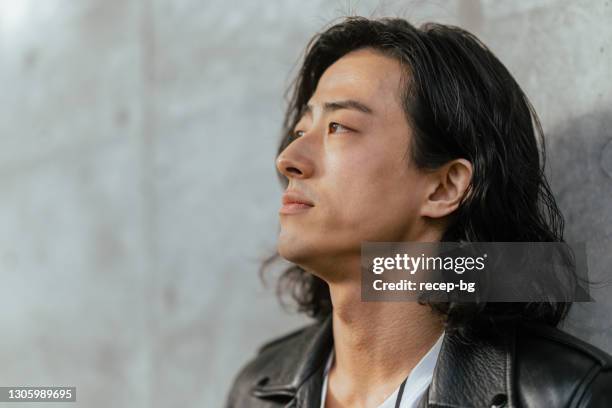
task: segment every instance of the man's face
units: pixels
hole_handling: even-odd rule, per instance
[[[325,259],[337,262],[348,256],[359,256],[361,241],[407,241],[416,239],[419,211],[424,198],[425,182],[422,174],[411,163],[408,154],[412,133],[399,100],[401,69],[398,62],[371,49],[362,49],[350,53],[339,59],[324,72],[309,102],[311,109],[306,112],[294,129],[300,135],[277,158],[277,167],[289,180],[287,191],[297,195],[286,194],[285,203],[279,212],[281,228],[278,243],[279,255],[301,266],[316,268]],[[308,201],[313,206],[291,203],[296,201]]]

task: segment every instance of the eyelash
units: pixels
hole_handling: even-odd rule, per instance
[[[336,122],[331,122],[328,124],[328,128],[332,125],[337,125],[342,128],[348,130],[346,131],[350,131],[350,129]],[[300,130],[296,130],[293,134],[293,135],[295,138],[299,138],[300,137],[299,133],[304,131]]]

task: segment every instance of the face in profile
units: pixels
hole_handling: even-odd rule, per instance
[[[372,49],[364,48],[347,54],[338,60],[323,73],[304,113],[294,129],[295,139],[277,158],[277,169],[288,178],[288,185],[279,214],[281,227],[278,243],[278,251],[281,256],[308,269],[332,262],[342,262],[344,258],[359,255],[362,241],[403,241],[416,239],[417,224],[426,186],[421,173],[410,161],[409,148],[412,135],[400,99],[402,69],[399,62]]]

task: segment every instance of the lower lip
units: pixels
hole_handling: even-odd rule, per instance
[[[279,213],[280,214],[295,214],[304,212],[314,207],[306,204],[298,203],[288,203],[290,204],[285,204],[280,208]]]

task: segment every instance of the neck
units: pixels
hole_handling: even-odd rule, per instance
[[[432,312],[430,307],[421,305],[415,302],[361,302],[359,282],[338,282],[329,284],[333,307],[333,329],[335,360],[329,374],[330,397],[336,400],[339,406],[375,406],[379,404],[397,388],[418,362],[434,344],[444,330],[442,319]]]

